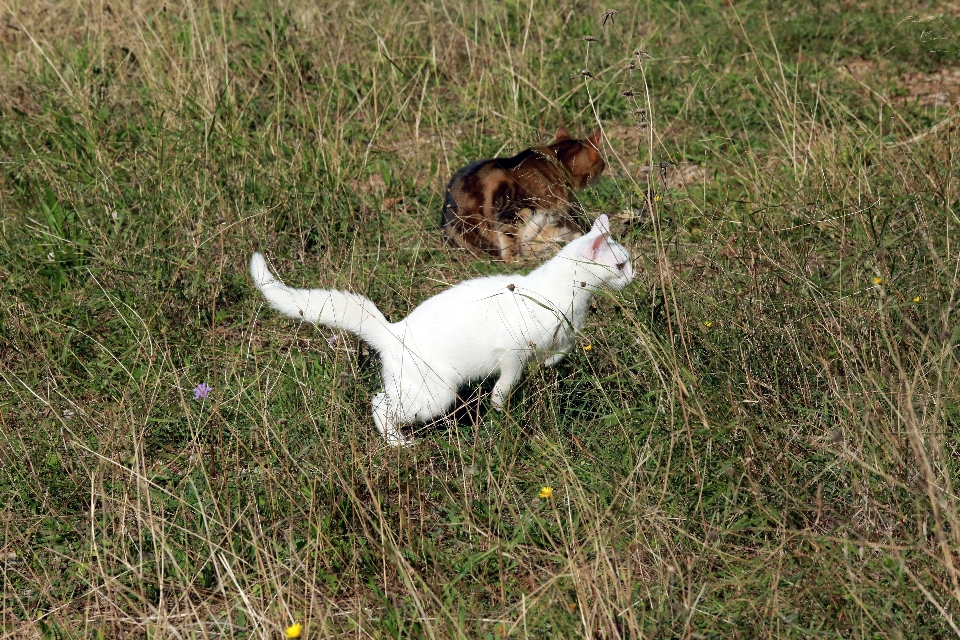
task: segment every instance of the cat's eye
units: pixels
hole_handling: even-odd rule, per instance
[[[627,263],[625,260],[624,262],[618,263],[616,266],[617,269],[622,271],[625,267]]]

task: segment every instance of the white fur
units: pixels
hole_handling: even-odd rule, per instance
[[[571,241],[584,235],[579,231],[565,226],[564,221],[551,210],[533,212],[526,220],[518,231],[519,255],[525,257],[545,257],[556,252],[562,243]]]
[[[412,444],[412,440],[402,434],[400,427],[444,415],[454,404],[459,388],[499,372],[490,400],[500,410],[531,358],[542,359],[546,367],[556,365],[573,346],[575,333],[583,327],[592,296],[601,288],[624,289],[635,277],[627,249],[609,237],[609,220],[601,214],[588,234],[569,243],[558,254],[528,275],[499,275],[465,281],[425,301],[403,320],[390,324],[371,301],[357,294],[317,289],[291,289],[271,275],[261,254],[254,253],[249,270],[271,307],[288,316],[353,332],[380,352],[384,390],[372,398],[373,418],[378,429],[390,445]]]

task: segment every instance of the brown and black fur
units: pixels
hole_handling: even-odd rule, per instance
[[[442,218],[442,229],[447,240],[456,245],[505,260],[513,260],[521,254],[521,229],[537,211],[549,211],[551,220],[556,219],[551,229],[543,229],[543,237],[562,235],[559,230],[580,233],[589,230],[590,222],[586,220],[575,193],[595,181],[606,166],[599,152],[600,128],[585,140],[573,140],[562,126],[549,146],[526,149],[514,157],[483,160],[463,168],[454,175],[447,188]]]

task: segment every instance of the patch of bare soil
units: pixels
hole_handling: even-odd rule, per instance
[[[841,66],[855,79],[879,93],[892,93],[891,102],[901,104],[911,102],[917,102],[924,106],[945,108],[960,103],[960,67],[949,68],[945,67],[934,73],[908,72],[895,76],[887,64],[871,60],[855,59],[845,63]]]
[[[649,132],[645,127],[641,128],[635,123],[616,123],[614,124],[605,124],[604,128],[604,132],[610,144],[619,152],[626,152],[635,151],[638,146],[647,142],[649,138]]]
[[[868,84],[873,84],[878,78],[882,78],[889,75],[886,64],[871,60],[856,58],[858,59],[848,60],[839,66],[850,73],[856,80]]]
[[[663,168],[656,166],[652,168],[646,165],[636,162],[637,155],[636,148],[648,140],[649,133],[635,124],[607,124],[604,128],[609,143],[617,154],[624,159],[631,173],[639,180],[645,182],[652,173],[660,181],[661,185],[671,190],[683,190],[690,186],[707,183],[713,181],[713,172],[696,163],[684,162],[677,164],[665,164]]]
[[[712,172],[695,163],[683,162],[678,165],[665,163],[658,167],[640,166],[637,171],[638,178],[645,181],[650,174],[657,175],[661,186],[671,190],[683,190],[691,186],[708,183],[713,180]]]
[[[683,163],[677,166],[672,166],[667,169],[666,174],[665,186],[669,189],[674,190],[680,190],[685,189],[689,186],[708,183],[712,181],[713,177],[710,171],[694,163]]]
[[[960,103],[960,68],[944,68],[934,74],[925,74],[916,72],[900,75],[900,83],[908,94],[900,99],[906,101],[916,100],[925,106],[938,107],[948,107],[955,104]]]

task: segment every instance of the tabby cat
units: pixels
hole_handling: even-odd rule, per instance
[[[531,254],[537,254],[546,246],[579,237],[590,228],[575,193],[597,180],[606,165],[599,152],[601,133],[599,128],[585,140],[573,140],[565,127],[559,127],[553,142],[546,146],[527,149],[513,157],[482,160],[467,166],[455,174],[448,185],[442,216],[442,229],[447,240],[455,245],[507,261]]]

